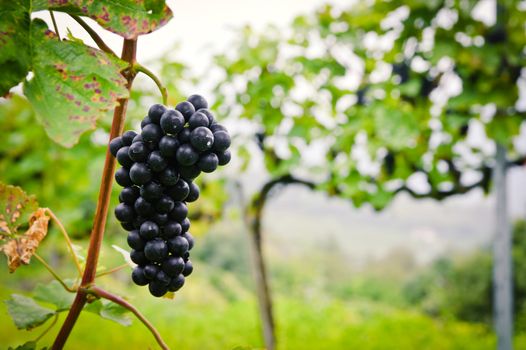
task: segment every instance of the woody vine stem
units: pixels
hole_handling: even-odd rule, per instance
[[[87,256],[86,263],[83,273],[80,287],[77,289],[76,296],[67,316],[52,346],[52,350],[59,350],[63,348],[79,316],[89,297],[104,298],[117,303],[133,312],[139,319],[152,333],[162,349],[168,349],[158,332],[135,307],[118,297],[95,286],[96,270],[105,228],[109,206],[116,160],[107,148],[96,210]],[[130,67],[122,73],[127,81],[127,88],[130,92],[136,73],[135,68],[136,62],[137,38],[124,40],[121,59],[127,62]],[[121,134],[123,130],[128,101],[127,97],[119,100],[114,112],[110,135],[110,140]]]

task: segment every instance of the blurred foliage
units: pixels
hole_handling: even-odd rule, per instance
[[[515,107],[519,96],[517,82],[526,61],[523,51],[526,41],[523,24],[526,19],[526,11],[519,0],[500,1],[498,21],[494,24],[486,24],[474,14],[478,1],[361,1],[345,9],[330,5],[320,8],[315,14],[297,17],[288,32],[270,27],[259,33],[246,26],[230,51],[216,57],[216,63],[224,75],[216,88],[217,98],[216,106],[233,120],[242,119],[252,126],[252,131],[237,136],[238,156],[245,161],[240,169],[245,169],[251,155],[259,147],[264,155],[264,166],[273,179],[288,174],[313,180],[320,190],[349,199],[357,206],[367,202],[377,209],[383,209],[398,192],[406,191],[415,197],[429,197],[440,199],[478,187],[489,190],[493,151],[468,141],[473,129],[481,125],[487,137],[507,145],[511,158],[519,157],[512,144],[526,113]],[[428,188],[422,192],[415,191],[408,180],[415,174],[422,175]],[[466,183],[463,174],[474,170],[481,179]]]
[[[483,322],[491,326],[492,321],[493,305],[492,270],[492,255],[490,251],[485,250],[454,260],[443,258],[438,260],[427,270],[408,283],[403,290],[409,304],[417,304],[427,313],[438,316],[449,317],[470,322]],[[513,268],[515,324],[517,330],[525,330],[526,324],[526,221],[518,221],[515,226],[513,232],[513,245],[512,250]]]

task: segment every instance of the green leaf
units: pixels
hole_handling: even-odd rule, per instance
[[[137,37],[139,35],[147,34],[161,27],[169,21],[173,15],[170,9],[163,0],[99,0],[95,1],[91,0],[71,0],[67,1],[45,0],[38,0],[34,2],[33,11],[47,9],[51,9],[77,15],[87,16],[91,18],[104,28],[125,38],[130,39]]]
[[[32,213],[38,208],[38,204],[34,196],[29,196],[19,187],[17,187],[0,183],[0,239],[2,235],[14,235],[17,233],[19,226],[28,222]]]
[[[24,92],[34,108],[48,135],[55,141],[63,146],[70,147],[77,143],[81,134],[88,130],[95,128],[97,119],[107,115],[108,110],[115,107],[118,99],[128,97],[128,91],[126,87],[126,79],[119,73],[127,66],[124,62],[101,51],[76,42],[68,41],[59,41],[53,32],[48,31],[46,26],[41,20],[34,20],[32,36],[33,44],[33,78],[25,83]]]
[[[30,56],[30,45],[29,41],[30,35],[30,15],[29,11],[30,5],[30,0],[15,0],[11,1],[3,1],[0,10],[0,97],[8,93],[9,89],[22,81],[27,74],[31,63]]]
[[[34,298],[40,301],[50,303],[57,307],[56,312],[63,311],[69,309],[74,300],[75,294],[67,291],[57,281],[53,281],[48,284],[38,284],[33,292]]]
[[[103,318],[116,322],[124,326],[131,326],[132,321],[129,315],[129,311],[123,307],[113,302],[105,300],[96,300],[85,307],[85,311],[91,312],[100,316]]]
[[[37,343],[34,341],[30,341],[28,342],[27,342],[22,345],[17,346],[16,348],[10,347],[9,346],[8,350],[36,350]]]
[[[109,302],[103,303],[103,307],[100,312],[100,316],[106,319],[111,320],[120,324],[124,326],[130,326],[132,322],[129,314],[129,310],[126,309],[120,305],[113,302]]]
[[[24,329],[28,330],[39,326],[55,314],[53,310],[43,307],[38,304],[31,298],[16,294],[12,294],[10,299],[5,301],[9,313],[15,324],[18,329]]]

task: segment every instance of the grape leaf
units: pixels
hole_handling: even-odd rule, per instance
[[[124,326],[130,326],[132,322],[131,318],[129,316],[129,311],[123,307],[113,302],[105,300],[96,300],[85,307],[86,311],[96,314],[106,319],[111,320],[120,324]]]
[[[66,147],[71,147],[76,143],[83,132],[95,128],[96,121],[107,114],[108,110],[116,106],[119,98],[128,98],[128,91],[126,87],[126,79],[121,75],[121,71],[126,67],[126,63],[99,50],[89,47],[77,42],[67,41],[59,41],[54,33],[48,30],[46,24],[39,20],[35,20],[33,24],[32,36],[33,54],[32,61],[34,76],[24,84],[24,93],[33,106],[48,135],[56,142]]]
[[[25,343],[16,347],[17,348],[9,347],[8,350],[33,350],[37,349],[37,343],[34,341],[29,341]]]
[[[34,196],[29,196],[19,187],[17,187],[0,183],[0,240],[4,236],[15,236],[19,227],[23,224],[29,222],[32,213],[38,208],[38,204]]]
[[[173,15],[169,7],[161,0],[100,0],[96,1],[90,0],[71,0],[67,1],[61,0],[38,0],[34,2],[33,9],[36,10],[51,9],[77,15],[87,16],[91,18],[104,28],[121,36],[127,39],[135,38],[139,35],[147,34],[161,27],[169,21]]]
[[[30,5],[30,0],[15,0],[2,2],[0,9],[0,97],[8,93],[10,88],[22,81],[27,74],[31,63],[30,56],[30,47],[29,43],[30,37],[30,15],[29,11]]]
[[[9,313],[15,324],[18,329],[25,329],[29,330],[42,324],[56,313],[53,310],[43,307],[38,304],[31,298],[16,294],[12,294],[10,299],[5,301]]]
[[[47,284],[38,284],[33,291],[33,295],[35,299],[40,301],[49,303],[55,305],[57,308],[57,312],[69,309],[76,294],[68,292],[62,287],[58,281],[53,281]]]
[[[32,215],[29,221],[30,227],[23,235],[12,238],[0,246],[0,250],[4,252],[8,259],[8,266],[11,273],[15,271],[21,264],[29,264],[32,257],[41,242],[47,234],[49,218],[46,214],[45,209],[39,208]]]

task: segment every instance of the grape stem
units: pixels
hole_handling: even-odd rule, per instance
[[[116,57],[118,57],[115,53],[104,41],[98,34],[95,30],[90,27],[82,18],[76,15],[69,15],[78,23],[82,26],[101,50],[107,53]]]
[[[158,88],[162,96],[164,106],[165,105],[167,105],[168,95],[166,87],[162,84],[161,80],[151,71],[145,67],[139,64],[135,64],[134,67],[135,71],[143,73],[149,77],[154,81]]]
[[[53,350],[62,350],[83,308],[87,301],[87,294],[84,287],[92,285],[95,279],[98,259],[102,242],[104,235],[104,230],[108,212],[116,160],[110,153],[109,147],[107,147],[106,155],[94,221],[83,275],[80,288],[78,290],[75,298],[67,316],[56,338],[52,347]],[[123,130],[127,106],[128,102],[128,98],[118,99],[118,104],[115,109],[109,139],[111,140],[121,134]],[[130,68],[134,65],[136,60],[137,38],[124,40],[123,48],[121,58],[128,63]],[[132,69],[123,70],[123,75],[127,81],[127,89],[130,91],[135,74]]]
[[[55,32],[60,42],[60,35],[56,21],[53,11],[49,10],[50,15]]]
[[[47,208],[45,208],[45,212],[52,218],[59,228],[59,229],[63,235],[68,247],[68,249],[73,259],[78,272],[79,277],[82,276],[82,268],[77,256],[74,250],[72,242],[68,234],[63,225],[56,215],[53,213],[51,209]]]
[[[115,267],[109,270],[103,271],[96,274],[96,278],[106,275],[111,274],[115,272],[119,271],[127,267],[131,267],[130,266],[129,264],[122,264],[122,265]]]
[[[96,286],[92,286],[85,289],[85,292],[96,296],[102,298],[109,300],[131,311],[149,330],[155,338],[160,347],[164,350],[169,350],[168,344],[166,344],[157,330],[140,312],[140,311],[131,304],[122,298],[109,292],[102,289]]]
[[[58,274],[42,257],[35,253],[34,252],[33,256],[42,263],[42,264],[64,288],[66,290],[69,292],[73,293],[77,292],[77,290],[68,286],[67,285]]]

